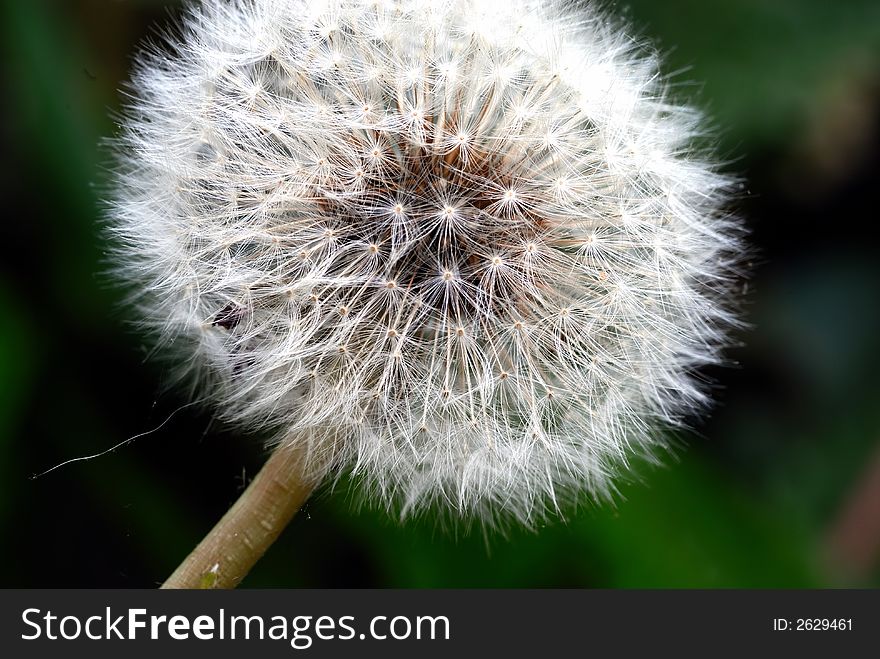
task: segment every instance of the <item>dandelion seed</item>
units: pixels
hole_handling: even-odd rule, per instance
[[[204,0],[188,10],[182,35],[166,51],[155,46],[139,57],[124,132],[117,142],[119,170],[111,215],[120,277],[133,283],[144,324],[176,360],[181,376],[195,378],[221,418],[248,428],[273,428],[280,444],[298,444],[313,478],[355,470],[370,497],[406,515],[436,505],[488,522],[513,517],[530,524],[569,501],[607,497],[634,455],[653,455],[665,445],[659,427],[678,424],[708,402],[694,369],[719,361],[727,330],[736,322],[727,305],[741,244],[739,223],[724,210],[732,183],[692,141],[700,132],[700,114],[671,100],[655,59],[595,8],[554,0],[411,0],[395,3],[342,0]]]

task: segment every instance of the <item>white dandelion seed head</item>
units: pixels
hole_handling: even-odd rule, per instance
[[[740,247],[738,223],[723,209],[732,183],[693,144],[701,132],[699,112],[672,102],[653,57],[589,5],[574,10],[564,2],[515,0],[205,0],[190,9],[171,45],[149,49],[138,58],[118,151],[119,170],[111,214],[119,271],[133,286],[145,327],[153,331],[159,347],[172,346],[181,374],[191,375],[224,420],[277,431],[278,441],[299,444],[313,476],[351,471],[362,479],[369,497],[407,514],[436,504],[466,518],[517,518],[527,524],[573,500],[605,497],[634,456],[651,456],[665,443],[658,427],[675,423],[707,401],[694,369],[717,361],[733,319],[726,302]]]

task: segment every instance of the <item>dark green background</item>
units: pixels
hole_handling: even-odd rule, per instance
[[[379,586],[796,587],[834,585],[880,585],[877,560],[857,563],[828,550],[836,522],[868,470],[880,460],[880,275],[877,240],[880,103],[880,4],[874,0],[634,0],[614,7],[669,53],[666,70],[679,73],[680,91],[706,108],[716,124],[729,170],[746,177],[748,194],[738,202],[756,248],[747,309],[752,328],[731,355],[737,366],[713,371],[719,404],[662,468],[640,468],[640,480],[625,484],[615,505],[586,505],[572,518],[531,531],[514,529],[505,534],[445,531],[430,520],[401,525],[380,512],[354,510],[345,486],[315,497],[245,582],[247,586]],[[160,367],[145,361],[145,346],[126,326],[116,291],[101,277],[103,246],[99,230],[103,156],[97,143],[115,130],[111,119],[135,44],[176,4],[157,0],[0,0],[2,187],[2,247],[0,267],[0,586],[149,587],[163,580],[229,505],[263,460],[259,440],[216,427],[207,412],[184,408],[159,430],[107,456],[72,464],[33,481],[30,476],[69,458],[96,453],[161,423],[186,400],[176,392],[162,393]],[[857,547],[877,542],[867,520],[855,526]]]

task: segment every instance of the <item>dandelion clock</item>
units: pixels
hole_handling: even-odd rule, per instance
[[[109,221],[116,246],[116,275],[130,285],[141,323],[182,380],[225,421],[273,437],[273,455],[236,505],[166,583],[166,587],[233,586],[244,576],[319,481],[352,473],[366,496],[402,516],[430,510],[467,520],[533,522],[581,501],[607,498],[633,458],[655,456],[664,444],[662,430],[707,403],[695,370],[718,360],[733,320],[728,300],[739,248],[739,224],[724,210],[731,182],[694,143],[702,134],[700,113],[671,101],[654,56],[588,3],[470,0],[205,0],[189,6],[178,31],[138,55],[116,150],[118,165]]]

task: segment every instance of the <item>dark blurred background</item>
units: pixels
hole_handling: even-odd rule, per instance
[[[353,509],[345,486],[316,496],[243,584],[247,586],[530,587],[750,587],[880,586],[880,272],[877,231],[880,160],[880,4],[874,0],[633,0],[613,6],[669,54],[665,70],[679,73],[680,92],[702,105],[715,123],[728,168],[748,181],[738,210],[746,218],[755,250],[746,311],[754,328],[740,336],[745,346],[730,352],[737,365],[715,371],[718,404],[662,468],[644,468],[613,505],[587,505],[570,519],[531,531],[453,533],[425,521],[402,525],[380,512]],[[73,457],[94,454],[161,424],[186,401],[178,393],[162,391],[163,376],[117,306],[119,294],[103,279],[100,190],[106,180],[99,140],[115,131],[112,117],[135,45],[174,13],[177,2],[152,0],[0,0],[2,194],[3,208],[0,278],[0,587],[152,587],[164,579],[233,501],[264,459],[259,440],[218,428],[206,411],[182,408],[160,429],[102,457],[68,465],[33,481],[31,476]]]

